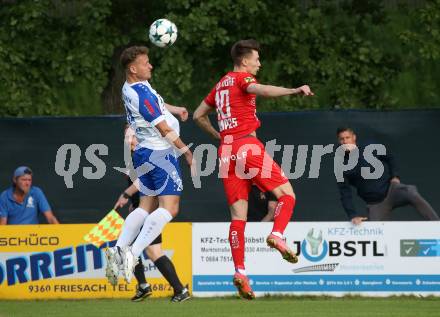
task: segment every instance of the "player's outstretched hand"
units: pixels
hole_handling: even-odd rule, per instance
[[[184,153],[185,159],[187,163],[190,168],[191,174],[192,177],[196,176],[196,162],[191,151],[189,149]]]
[[[124,207],[128,202],[128,198],[125,198],[122,193],[115,204],[113,209],[116,209],[114,210]]]
[[[369,218],[363,217],[354,217],[354,219],[353,217],[351,221],[355,226],[356,224],[356,226],[361,224],[364,221],[368,219]]]
[[[393,177],[390,181],[391,183],[400,184],[400,179],[397,177]]]
[[[306,96],[313,96],[314,94],[311,90],[309,86],[307,85],[303,85],[303,86],[296,88],[298,92],[296,93]]]
[[[196,177],[197,175],[196,161],[193,157],[192,162],[190,167],[191,173],[191,177]]]
[[[184,107],[179,107],[179,114],[178,114],[181,121],[184,122],[188,119],[188,116],[189,114],[186,108]]]

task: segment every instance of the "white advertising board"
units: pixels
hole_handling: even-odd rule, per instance
[[[346,294],[360,294],[382,296],[397,294],[429,294],[440,295],[440,222],[366,222],[359,226],[354,226],[348,222],[306,222],[290,223],[285,231],[285,235],[288,245],[299,254],[299,261],[296,265],[284,261],[276,250],[267,247],[265,240],[272,227],[271,223],[248,223],[246,227],[246,269],[252,288],[258,295],[270,293],[313,294],[341,295]],[[193,249],[193,290],[195,295],[202,296],[228,295],[236,292],[231,280],[234,270],[228,239],[229,223],[194,223],[192,233]]]

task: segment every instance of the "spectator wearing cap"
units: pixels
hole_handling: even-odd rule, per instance
[[[38,218],[39,213],[41,213],[46,217],[48,224],[57,224],[59,223],[57,219],[54,215],[48,202],[42,190],[36,186],[32,186],[32,171],[29,167],[23,166],[19,166],[14,172],[12,180],[13,181],[12,186],[4,191],[0,195],[0,225],[14,225],[37,224],[39,223]]]

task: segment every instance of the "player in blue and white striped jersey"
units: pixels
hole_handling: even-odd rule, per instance
[[[152,88],[148,81],[152,75],[152,66],[149,61],[147,47],[132,46],[124,50],[121,56],[121,63],[125,70],[126,78],[122,91],[123,99],[128,122],[135,132],[138,143],[133,154],[133,166],[136,172],[136,176],[140,181],[140,200],[139,207],[132,211],[126,219],[120,236],[115,247],[106,250],[107,264],[106,275],[110,283],[116,284],[119,271],[119,265],[122,265],[124,277],[127,282],[131,281],[137,260],[142,251],[159,235],[166,224],[178,214],[180,197],[183,188],[178,158],[182,154],[190,167],[194,164],[192,153],[179,136],[179,122],[171,113],[179,115],[182,119],[186,119],[188,114],[185,108],[172,106],[165,103],[161,96]]]

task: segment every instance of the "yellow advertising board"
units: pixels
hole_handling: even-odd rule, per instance
[[[104,248],[115,241],[104,244],[98,248],[82,239],[96,224],[73,224],[71,225],[20,225],[2,226],[0,232],[0,299],[36,299],[59,298],[124,298],[133,296],[136,288],[136,279],[132,280],[130,284],[126,284],[121,276],[116,287],[111,286],[105,277],[105,263]],[[191,285],[191,223],[171,223],[166,226],[162,238],[162,247],[165,253],[173,262],[182,283]],[[172,296],[173,290],[144,252],[142,256],[147,280],[152,285],[154,297]]]

